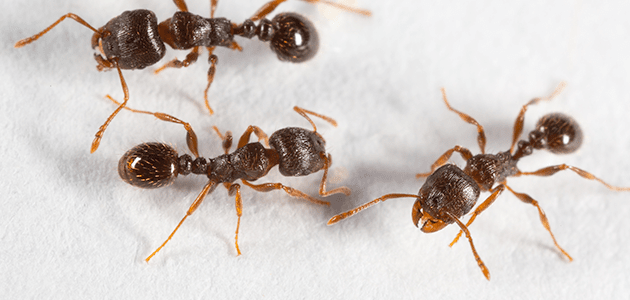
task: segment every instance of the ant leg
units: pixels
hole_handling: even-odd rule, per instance
[[[490,275],[489,271],[479,256],[475,248],[469,231],[466,226],[451,213],[447,211],[446,214],[453,220],[457,223],[463,232],[464,232],[470,243],[471,248],[479,267],[486,278],[488,280],[490,280]]]
[[[333,119],[329,117],[316,113],[312,111],[301,108],[297,106],[294,106],[294,111],[295,111],[306,119],[313,127],[315,132],[317,131],[316,127],[313,121],[306,115],[309,114],[318,117],[329,123],[335,127],[337,127],[337,122]]]
[[[288,0],[272,0],[267,3],[260,8],[250,19],[253,21],[257,21],[265,17],[276,9],[278,5]],[[321,3],[329,5],[335,7],[339,9],[344,10],[366,16],[372,16],[370,11],[352,7],[329,1],[323,0],[301,0],[310,3]]]
[[[486,153],[485,152],[486,136],[482,125],[481,125],[473,118],[467,114],[461,112],[451,107],[447,99],[446,93],[444,87],[441,90],[443,96],[443,100],[445,103],[448,109],[458,114],[462,120],[477,127],[478,135],[477,140],[482,154]]]
[[[200,194],[197,197],[188,210],[186,214],[178,224],[171,234],[168,237],[152,254],[148,256],[145,260],[148,263],[151,258],[160,251],[173,236],[188,216],[192,214],[203,201],[206,195],[212,192],[216,187],[216,182],[210,180],[202,190]]]
[[[236,211],[238,219],[235,234],[235,245],[237,252],[237,256],[242,254],[241,253],[238,243],[238,236],[240,225],[241,218],[242,214],[242,200],[240,190],[240,184],[224,183],[225,186],[228,191],[229,196],[235,196],[235,201]]]
[[[209,52],[209,56],[208,60],[211,65],[210,66],[207,75],[207,80],[208,82],[205,90],[204,91],[204,98],[206,107],[211,115],[213,114],[213,110],[211,108],[209,104],[208,95],[208,91],[214,79],[214,77],[216,70],[216,65],[218,62],[218,58],[217,56],[213,54],[215,47],[206,47]]]
[[[197,61],[199,54],[199,46],[197,46],[192,49],[190,53],[187,54],[185,60],[181,61],[176,58],[170,61],[154,71],[154,74],[157,74],[167,68],[178,68],[187,67],[193,63]]]
[[[185,2],[185,0],[173,0],[173,1],[179,10],[184,12],[188,12],[188,10],[187,6]]]
[[[545,228],[549,233],[555,245],[562,253],[564,255],[571,261],[573,260],[571,256],[558,244],[552,232],[547,218],[544,212],[539,205],[537,201],[532,198],[528,195],[523,193],[519,193],[512,190],[509,186],[505,185],[507,189],[520,199],[522,201],[526,203],[531,204],[537,208],[541,222]]]
[[[280,183],[267,183],[255,185],[245,180],[241,179],[244,184],[255,190],[259,192],[268,192],[273,190],[277,190],[281,189],[291,196],[295,197],[302,198],[316,204],[329,206],[331,202],[319,200],[291,187],[285,186]]]
[[[562,165],[551,166],[544,168],[538,170],[533,172],[522,172],[520,171],[513,176],[529,175],[542,176],[550,176],[560,171],[565,170],[570,170],[582,177],[591,180],[595,180],[601,183],[611,190],[616,191],[630,191],[630,187],[619,187],[611,185],[596,177],[590,173],[576,167],[571,166],[564,164],[560,164]]]
[[[219,0],[211,0],[210,9],[210,18],[214,18],[214,15],[217,7],[218,1]]]
[[[15,48],[19,48],[31,43],[38,39],[49,31],[56,26],[66,18],[70,18],[74,20],[98,34],[101,34],[101,32],[90,25],[80,17],[72,13],[69,13],[59,18],[59,19],[51,25],[39,33],[35,35],[28,38],[23,39],[17,42],[14,46]]]
[[[431,167],[431,171],[426,173],[420,173],[416,174],[416,178],[426,177],[430,175],[439,167],[446,163],[455,151],[459,152],[463,159],[467,161],[473,157],[472,153],[466,148],[456,145],[456,146],[448,150],[433,163]]]
[[[527,106],[536,104],[542,100],[549,101],[556,97],[563,90],[566,85],[566,82],[561,82],[551,95],[545,97],[539,98],[535,98],[531,100],[521,108],[520,112],[516,119],[513,130],[513,140],[510,149],[510,153],[512,153],[515,145],[522,132],[524,121],[524,115],[527,110]]]
[[[105,122],[99,129],[99,131],[95,134],[95,138],[92,143],[91,148],[91,153],[94,153],[98,148],[104,132],[109,124],[118,113],[126,106],[129,96],[129,92],[121,70],[116,60],[115,64],[120,78],[123,91],[124,95],[124,100],[112,114],[108,118]]]
[[[258,127],[253,125],[249,125],[247,129],[241,136],[238,143],[237,148],[240,148],[244,146],[249,143],[250,137],[252,132],[258,137],[258,141],[259,141],[263,140],[265,144],[269,147],[269,142],[267,134],[261,129]]]
[[[387,194],[353,209],[349,211],[333,216],[327,223],[327,225],[332,225],[357,213],[363,210],[380,202],[384,202],[386,200],[396,198],[418,198],[418,196],[413,194]]]
[[[468,221],[466,227],[470,226],[479,214],[486,210],[489,206],[493,204],[496,199],[505,189],[505,185],[502,184],[489,191],[493,193],[483,202],[477,207]],[[460,230],[460,231],[454,239],[449,245],[450,248],[458,241],[462,234],[464,230]]]
[[[138,110],[125,106],[123,108],[135,113],[147,114],[152,115],[160,120],[179,124],[183,125],[187,132],[187,144],[189,149],[195,157],[199,157],[198,152],[198,140],[196,135],[192,127],[189,123],[183,121],[170,115],[163,113],[156,112],[156,113],[146,111]],[[110,96],[111,95],[106,95],[106,99],[107,98],[119,106],[121,104]]]
[[[322,154],[321,154],[324,161],[324,171],[321,183],[320,184],[319,194],[324,197],[339,193],[343,193],[344,195],[348,196],[351,194],[351,190],[345,186],[336,188],[332,190],[328,191],[326,191],[326,183],[328,171],[329,168],[332,164],[332,158],[330,154],[329,153],[327,157]]]
[[[230,131],[226,131],[225,137],[223,134],[221,134],[217,126],[212,126],[213,129],[222,140],[222,146],[224,150],[225,154],[228,154],[233,142],[232,134]]]

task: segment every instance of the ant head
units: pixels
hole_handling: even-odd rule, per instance
[[[125,153],[119,161],[118,168],[118,172],[121,178],[126,182],[134,186],[144,188],[156,188],[169,185],[178,174],[178,154],[171,146],[161,143],[144,143],[133,148]]]
[[[274,28],[274,33],[270,45],[271,49],[275,52],[280,60],[294,62],[294,63],[306,61],[310,59],[317,53],[319,45],[319,40],[317,32],[313,24],[307,19],[299,14],[291,13],[282,13],[275,16],[271,21]]]
[[[269,139],[269,145],[277,151],[279,159],[278,167],[281,174],[285,176],[304,176],[318,171],[324,168],[326,159],[325,142],[321,136],[315,132],[303,128],[293,127],[281,129],[273,133]]]
[[[575,120],[571,117],[567,115],[559,113],[553,113],[543,116],[537,123],[535,131],[542,135],[543,147],[556,154],[566,154],[574,152],[581,146],[582,140],[582,133],[581,129]]]

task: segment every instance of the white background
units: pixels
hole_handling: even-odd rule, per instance
[[[213,124],[238,136],[250,124],[258,125],[269,134],[282,127],[310,125],[291,109],[295,104],[336,118],[339,128],[315,120],[334,160],[329,187],[348,186],[354,193],[350,197],[333,196],[331,208],[316,206],[279,192],[259,193],[244,187],[240,244],[243,255],[236,257],[233,242],[236,217],[233,198],[219,187],[184,225],[169,244],[147,265],[144,260],[169,234],[207,180],[181,176],[172,186],[157,190],[141,190],[121,182],[116,171],[118,159],[128,149],[144,141],[164,141],[187,153],[182,126],[157,121],[153,117],[122,112],[111,124],[97,153],[88,154],[94,133],[115,107],[102,96],[123,97],[116,72],[97,72],[90,47],[92,32],[73,21],[66,21],[35,43],[16,50],[13,43],[38,32],[67,12],[74,12],[97,28],[127,9],[147,8],[163,21],[177,10],[169,0],[46,1],[30,0],[6,2],[0,15],[2,68],[0,86],[2,92],[0,160],[0,298],[240,298],[444,298],[623,298],[630,293],[629,193],[614,192],[567,171],[548,178],[510,178],[509,185],[538,199],[559,242],[576,260],[570,263],[560,255],[534,209],[507,192],[470,227],[477,249],[493,276],[489,283],[481,274],[465,240],[449,249],[448,244],[459,230],[455,225],[433,234],[423,234],[411,222],[412,199],[390,200],[331,227],[325,225],[330,217],[387,193],[416,193],[423,181],[414,179],[414,173],[427,171],[436,158],[457,143],[477,153],[476,130],[444,107],[439,89],[445,87],[452,105],[476,118],[486,129],[489,153],[509,148],[513,122],[521,106],[532,97],[549,95],[562,80],[569,84],[559,98],[531,107],[526,116],[525,131],[531,130],[539,117],[554,110],[574,116],[584,130],[584,144],[577,153],[558,157],[541,150],[518,164],[524,171],[561,163],[582,167],[612,184],[630,186],[629,132],[630,6],[627,1],[357,1],[356,5],[373,11],[371,19],[292,0],[277,11],[296,11],[311,18],[320,32],[321,48],[315,59],[303,64],[280,63],[265,43],[238,39],[245,51],[216,50],[220,62],[210,96],[215,115],[208,116],[202,103],[208,65],[204,54],[193,67],[152,75],[155,65],[144,70],[123,72],[131,91],[130,107],[168,113],[191,123],[201,140],[201,153],[208,158],[221,154],[220,139],[210,130]],[[217,14],[240,23],[264,3],[259,0],[220,1]],[[315,196],[321,173],[301,178],[283,178],[275,169],[258,182],[281,182]],[[190,11],[208,16],[208,1],[188,1]],[[186,54],[169,49],[163,62]]]

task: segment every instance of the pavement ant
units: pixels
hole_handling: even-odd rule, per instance
[[[235,152],[229,153],[232,143],[232,134],[228,131],[224,136],[216,127],[212,127],[222,139],[225,154],[207,159],[199,156],[197,148],[197,138],[191,126],[187,123],[167,114],[142,111],[124,107],[134,112],[154,115],[158,119],[183,125],[187,131],[187,146],[195,157],[194,159],[188,154],[179,155],[173,147],[163,143],[146,143],[138,145],[125,153],[118,162],[118,173],[125,182],[140,188],[157,188],[169,185],[179,175],[195,174],[208,176],[208,182],[193,202],[186,214],[165,241],[149,256],[144,260],[148,261],[166,245],[187,217],[193,213],[208,194],[213,192],[217,185],[223,183],[230,196],[234,196],[238,220],[235,235],[235,245],[238,255],[242,254],[238,244],[238,236],[242,211],[240,185],[233,182],[240,179],[243,184],[259,192],[268,192],[274,190],[283,190],[291,196],[301,198],[320,205],[331,205],[326,201],[319,200],[293,188],[277,183],[254,184],[250,182],[264,177],[276,164],[282,176],[304,176],[323,170],[323,174],[318,193],[324,197],[340,193],[350,196],[351,190],[346,187],[340,187],[327,191],[326,186],[327,175],[333,159],[325,150],[325,140],[317,131],[315,124],[307,114],[318,117],[337,127],[336,120],[296,106],[294,110],[308,121],[313,127],[313,131],[297,127],[289,127],[275,131],[269,138],[259,127],[250,125],[240,138]],[[258,137],[258,142],[248,143],[252,132]],[[263,147],[262,140],[268,148]],[[117,102],[108,96],[111,101]]]
[[[448,109],[458,114],[461,119],[477,127],[478,135],[478,144],[482,153],[473,156],[469,150],[458,145],[448,150],[434,162],[430,172],[417,174],[416,178],[427,177],[418,194],[387,194],[349,211],[336,215],[329,220],[328,225],[336,223],[379,202],[394,198],[412,197],[417,199],[413,205],[412,216],[413,223],[425,233],[436,232],[455,222],[461,230],[449,246],[455,245],[463,232],[469,241],[474,256],[484,276],[489,280],[490,273],[476,251],[468,228],[479,214],[489,207],[506,188],[522,201],[536,207],[542,224],[551,236],[556,247],[571,262],[571,257],[557,242],[550,228],[547,217],[536,200],[526,194],[514,191],[506,182],[507,178],[525,175],[550,176],[562,170],[569,170],[586,179],[598,181],[612,191],[630,191],[630,187],[621,187],[613,186],[596,177],[590,173],[576,167],[563,164],[546,167],[532,172],[523,172],[518,169],[517,164],[520,159],[533,153],[534,150],[546,149],[555,154],[564,154],[571,153],[578,149],[582,142],[582,131],[574,119],[567,115],[559,113],[548,114],[539,119],[535,129],[529,133],[528,139],[518,141],[523,129],[524,115],[529,105],[554,98],[564,87],[563,82],[550,97],[533,99],[523,106],[515,122],[510,150],[493,154],[485,154],[486,139],[483,127],[472,117],[451,107],[447,99],[444,88],[442,89],[443,99]],[[482,190],[492,194],[476,208],[465,226],[459,219],[469,212],[475,205]],[[466,162],[466,166],[462,169],[455,165],[446,163],[454,152],[458,152]]]
[[[264,18],[286,0],[272,0],[265,4],[249,19],[240,24],[233,23],[225,18],[213,18],[219,0],[211,0],[211,8],[210,19],[189,12],[185,0],[173,0],[179,10],[173,16],[158,24],[156,15],[151,11],[143,9],[127,11],[112,19],[102,27],[97,29],[93,27],[76,14],[68,13],[39,33],[16,42],[15,47],[20,48],[37,40],[65,19],[70,18],[93,31],[91,46],[101,52],[93,54],[99,71],[117,69],[124,95],[124,100],[99,129],[91,146],[91,153],[97,150],[104,132],[111,121],[126,106],[129,96],[129,92],[121,71],[140,69],[156,64],[162,59],[166,51],[164,43],[177,50],[191,50],[183,61],[175,59],[158,68],[155,74],[166,68],[179,68],[188,66],[196,61],[203,46],[208,50],[210,66],[207,75],[207,84],[204,94],[206,108],[212,114],[207,95],[214,76],[218,59],[212,52],[218,46],[239,50],[243,50],[234,40],[235,35],[250,39],[256,36],[263,42],[270,42],[270,49],[277,54],[279,60],[297,63],[307,61],[317,53],[319,40],[315,27],[307,18],[295,13],[280,13],[271,20]],[[302,0],[307,2],[327,4],[348,11],[368,16],[372,14],[368,11],[350,7],[324,0]]]

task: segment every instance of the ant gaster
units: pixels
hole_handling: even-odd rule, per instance
[[[179,155],[175,149],[165,143],[146,143],[138,145],[124,154],[119,161],[118,173],[124,181],[134,186],[144,188],[156,188],[169,185],[179,175],[197,174],[207,176],[208,182],[194,201],[180,222],[164,242],[146,259],[147,263],[169,241],[187,217],[193,213],[208,194],[213,192],[217,185],[223,183],[230,196],[235,196],[235,202],[238,219],[235,235],[235,245],[238,255],[241,254],[238,243],[238,237],[242,208],[240,185],[232,182],[240,179],[243,184],[259,192],[267,192],[281,189],[291,196],[305,199],[319,205],[331,205],[326,201],[319,200],[293,188],[277,183],[254,184],[250,182],[265,176],[276,164],[283,176],[305,176],[320,170],[324,170],[318,193],[324,197],[339,193],[350,195],[351,191],[346,187],[340,187],[327,191],[326,186],[327,175],[333,159],[325,150],[325,139],[318,133],[314,123],[307,114],[319,117],[336,127],[336,120],[295,106],[294,110],[308,121],[313,127],[313,131],[296,127],[289,127],[278,130],[269,137],[257,126],[250,125],[240,138],[236,151],[229,153],[232,143],[232,137],[229,131],[223,136],[215,126],[214,129],[223,140],[224,154],[214,158],[206,159],[198,155],[196,135],[189,124],[169,115],[136,110],[125,107],[133,112],[151,114],[162,120],[184,125],[187,131],[187,144],[195,159],[187,154]],[[252,132],[258,137],[259,141],[248,143]],[[265,148],[260,142],[262,139],[269,148]]]
[[[295,13],[280,13],[271,20],[264,18],[279,5],[288,0],[272,0],[265,4],[249,19],[240,24],[233,23],[225,18],[213,18],[218,0],[211,0],[211,9],[210,18],[206,18],[190,13],[184,0],[173,0],[179,10],[173,16],[158,24],[156,15],[151,11],[143,9],[127,11],[109,21],[105,26],[97,29],[93,27],[77,15],[69,12],[41,32],[31,37],[20,40],[14,45],[17,49],[38,39],[67,18],[71,18],[94,32],[91,43],[93,49],[98,48],[100,54],[93,54],[99,71],[117,68],[124,95],[124,100],[99,129],[91,146],[91,153],[97,150],[104,132],[111,121],[126,106],[129,96],[129,92],[121,70],[126,69],[130,70],[143,69],[156,63],[162,59],[166,51],[165,43],[174,49],[181,50],[192,49],[183,61],[174,59],[155,71],[157,73],[166,68],[177,68],[186,67],[195,62],[199,55],[200,47],[207,47],[210,65],[207,75],[207,84],[204,94],[206,108],[212,114],[207,94],[213,80],[218,59],[212,52],[218,46],[239,50],[243,50],[234,40],[235,35],[250,39],[256,35],[262,42],[270,42],[270,47],[281,61],[300,62],[307,61],[316,54],[319,44],[318,35],[314,26],[307,18]],[[368,11],[349,7],[324,0],[302,0],[307,2],[328,4],[341,9],[368,16],[372,14]],[[256,26],[255,21],[260,21]]]
[[[442,88],[443,99],[448,109],[458,114],[461,119],[477,127],[478,133],[478,143],[482,153],[473,156],[469,150],[460,146],[453,147],[440,156],[432,166],[430,172],[417,174],[417,178],[428,177],[417,195],[407,194],[387,194],[361,206],[333,217],[328,221],[329,226],[375,204],[389,199],[408,197],[416,198],[412,211],[412,222],[425,233],[436,232],[450,224],[455,223],[460,227],[460,231],[450,246],[457,242],[463,232],[469,241],[474,256],[484,276],[489,280],[490,273],[476,251],[468,228],[479,214],[489,207],[506,188],[523,202],[533,205],[538,211],[541,222],[550,235],[556,247],[571,261],[571,257],[557,242],[551,230],[546,216],[537,201],[526,194],[515,191],[505,183],[507,178],[525,175],[549,176],[563,170],[570,170],[584,178],[598,181],[613,191],[630,191],[630,188],[612,186],[582,169],[564,164],[546,167],[532,172],[523,172],[518,169],[517,164],[520,159],[531,154],[538,149],[545,149],[557,154],[571,153],[578,149],[582,142],[582,132],[578,124],[569,116],[559,113],[553,113],[543,116],[538,122],[535,129],[529,133],[528,139],[518,141],[523,129],[524,115],[528,106],[543,100],[549,100],[556,96],[564,86],[563,82],[550,97],[542,98],[535,98],[523,106],[515,122],[510,150],[493,154],[485,154],[486,139],[483,127],[474,118],[451,107]],[[492,194],[476,208],[465,226],[459,219],[469,212],[475,205],[481,191],[487,191]],[[455,165],[446,163],[454,152],[458,152],[467,163],[463,170]]]

